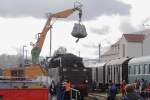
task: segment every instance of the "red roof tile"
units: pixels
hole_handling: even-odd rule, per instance
[[[143,42],[144,39],[144,35],[142,34],[123,34],[125,38],[128,42]]]

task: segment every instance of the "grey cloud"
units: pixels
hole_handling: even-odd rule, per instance
[[[111,47],[109,46],[104,46],[106,47],[102,47],[102,51],[105,51],[109,49]]]
[[[108,15],[117,14],[124,15],[128,15],[129,13],[130,7],[131,9],[130,5],[125,4],[116,0],[83,0],[85,5],[85,13],[88,13],[84,15],[86,15],[90,16],[90,18],[93,18],[100,15],[104,14]],[[87,16],[85,17],[87,18]],[[88,18],[89,20],[89,16]]]
[[[111,41],[107,40],[106,43],[107,45],[111,45]]]
[[[112,44],[112,40],[108,38],[106,38],[103,40],[103,44],[107,45],[105,46],[110,46]]]
[[[106,48],[107,50],[108,46],[109,46],[113,43],[112,42],[110,39],[106,38],[105,39],[104,38],[102,42],[100,42],[101,44],[101,48],[105,48],[104,49]],[[94,49],[98,49],[99,44],[97,43],[86,43],[85,45],[85,43],[81,45],[85,48]]]
[[[65,9],[72,8],[73,6],[74,1],[77,1],[75,0],[0,0],[0,16],[5,17],[14,17],[27,16],[31,16],[39,18],[43,18],[45,13],[50,12],[54,12],[61,11]],[[86,20],[94,18],[103,14],[110,15],[115,13],[123,15],[125,15],[129,14],[130,6],[131,5],[128,5],[116,0],[81,0],[81,2],[83,5],[83,9],[84,15],[83,15],[86,19]]]
[[[124,33],[128,33],[137,31],[137,30],[133,25],[128,22],[124,22],[126,21],[122,22],[121,21],[120,28],[119,26],[120,31]]]
[[[150,20],[149,16],[148,18],[145,18],[145,21],[144,19],[142,23],[147,25],[150,21]]]
[[[100,55],[99,54],[99,49],[98,44],[82,44],[82,46],[89,49],[93,49],[94,51],[92,54],[96,56]],[[100,47],[101,51],[100,49],[102,55],[107,49],[108,51],[109,46],[105,46],[105,48],[102,43],[101,45],[101,49]]]
[[[89,29],[92,30],[90,31],[99,35],[104,35],[109,33],[110,26],[109,28],[109,26],[105,26],[100,29],[94,28]]]
[[[108,46],[104,46],[106,47],[101,47],[100,54],[101,55],[105,53],[110,47]],[[99,49],[95,49],[95,52],[93,52],[93,55],[97,56],[98,58],[99,54]]]
[[[149,18],[144,18],[146,19],[142,21],[141,24],[140,29],[143,29],[150,26],[149,22],[150,24],[150,18],[148,17]]]
[[[98,48],[98,43],[97,45],[95,44],[82,44],[83,47],[88,48],[95,48],[93,49]]]

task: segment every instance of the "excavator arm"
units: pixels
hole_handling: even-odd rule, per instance
[[[65,18],[71,15],[73,12],[78,11],[79,11],[79,21],[81,18],[82,12],[81,7],[76,7],[72,9],[68,9],[54,14],[50,14],[48,17],[48,19],[41,33],[38,34],[38,38],[36,43],[32,50],[31,49],[32,60],[32,64],[39,64],[39,58],[41,51],[42,48],[46,37],[47,33],[50,29],[51,28],[52,28],[51,22],[52,18]]]

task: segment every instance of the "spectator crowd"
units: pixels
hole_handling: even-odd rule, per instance
[[[107,90],[107,100],[116,100],[116,95],[118,91],[118,89],[121,93],[121,99],[124,100],[149,100],[150,98],[150,83],[147,83],[147,81],[143,79],[137,79],[132,83],[128,84],[124,81],[126,80],[124,80],[121,82],[119,87],[118,87],[113,83],[112,82],[110,79],[109,82]]]

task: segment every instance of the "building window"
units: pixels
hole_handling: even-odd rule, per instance
[[[12,70],[11,72],[11,76],[16,80],[22,80],[23,79],[24,81],[24,70],[19,70],[21,69],[18,70],[17,68],[16,70]]]
[[[148,69],[148,74],[150,74],[150,65],[149,63],[149,69],[148,67],[149,71]]]
[[[131,72],[131,66],[129,66],[128,69],[128,73],[130,76]]]
[[[148,74],[149,72],[148,65],[146,64],[144,64],[145,68],[145,74]]]
[[[138,69],[138,74],[142,73],[141,72],[141,70],[140,65],[137,65]]]
[[[116,69],[114,65],[114,83],[116,79],[115,75],[116,77],[115,73],[116,75],[115,70],[116,72],[115,68]]]
[[[136,68],[136,67],[132,65],[133,66],[129,66],[129,70],[127,71],[131,71],[129,72],[130,74],[131,76],[131,74],[134,75],[136,71],[135,72]]]
[[[125,57],[125,44],[122,44],[122,51],[123,49],[122,54],[123,52],[123,57]]]
[[[110,70],[111,76],[110,74],[111,78],[110,78],[112,81],[112,66],[110,66],[110,68],[111,72]]]
[[[136,74],[140,74],[140,66],[136,65],[135,64],[136,70]]]
[[[141,74],[145,74],[145,66],[141,65],[140,64],[141,70]]]
[[[120,50],[119,43],[118,45],[118,52]]]
[[[146,74],[146,70],[144,69],[146,69],[146,65],[144,63],[143,70],[143,74]]]
[[[133,74],[136,74],[136,66],[134,64],[133,69]]]

